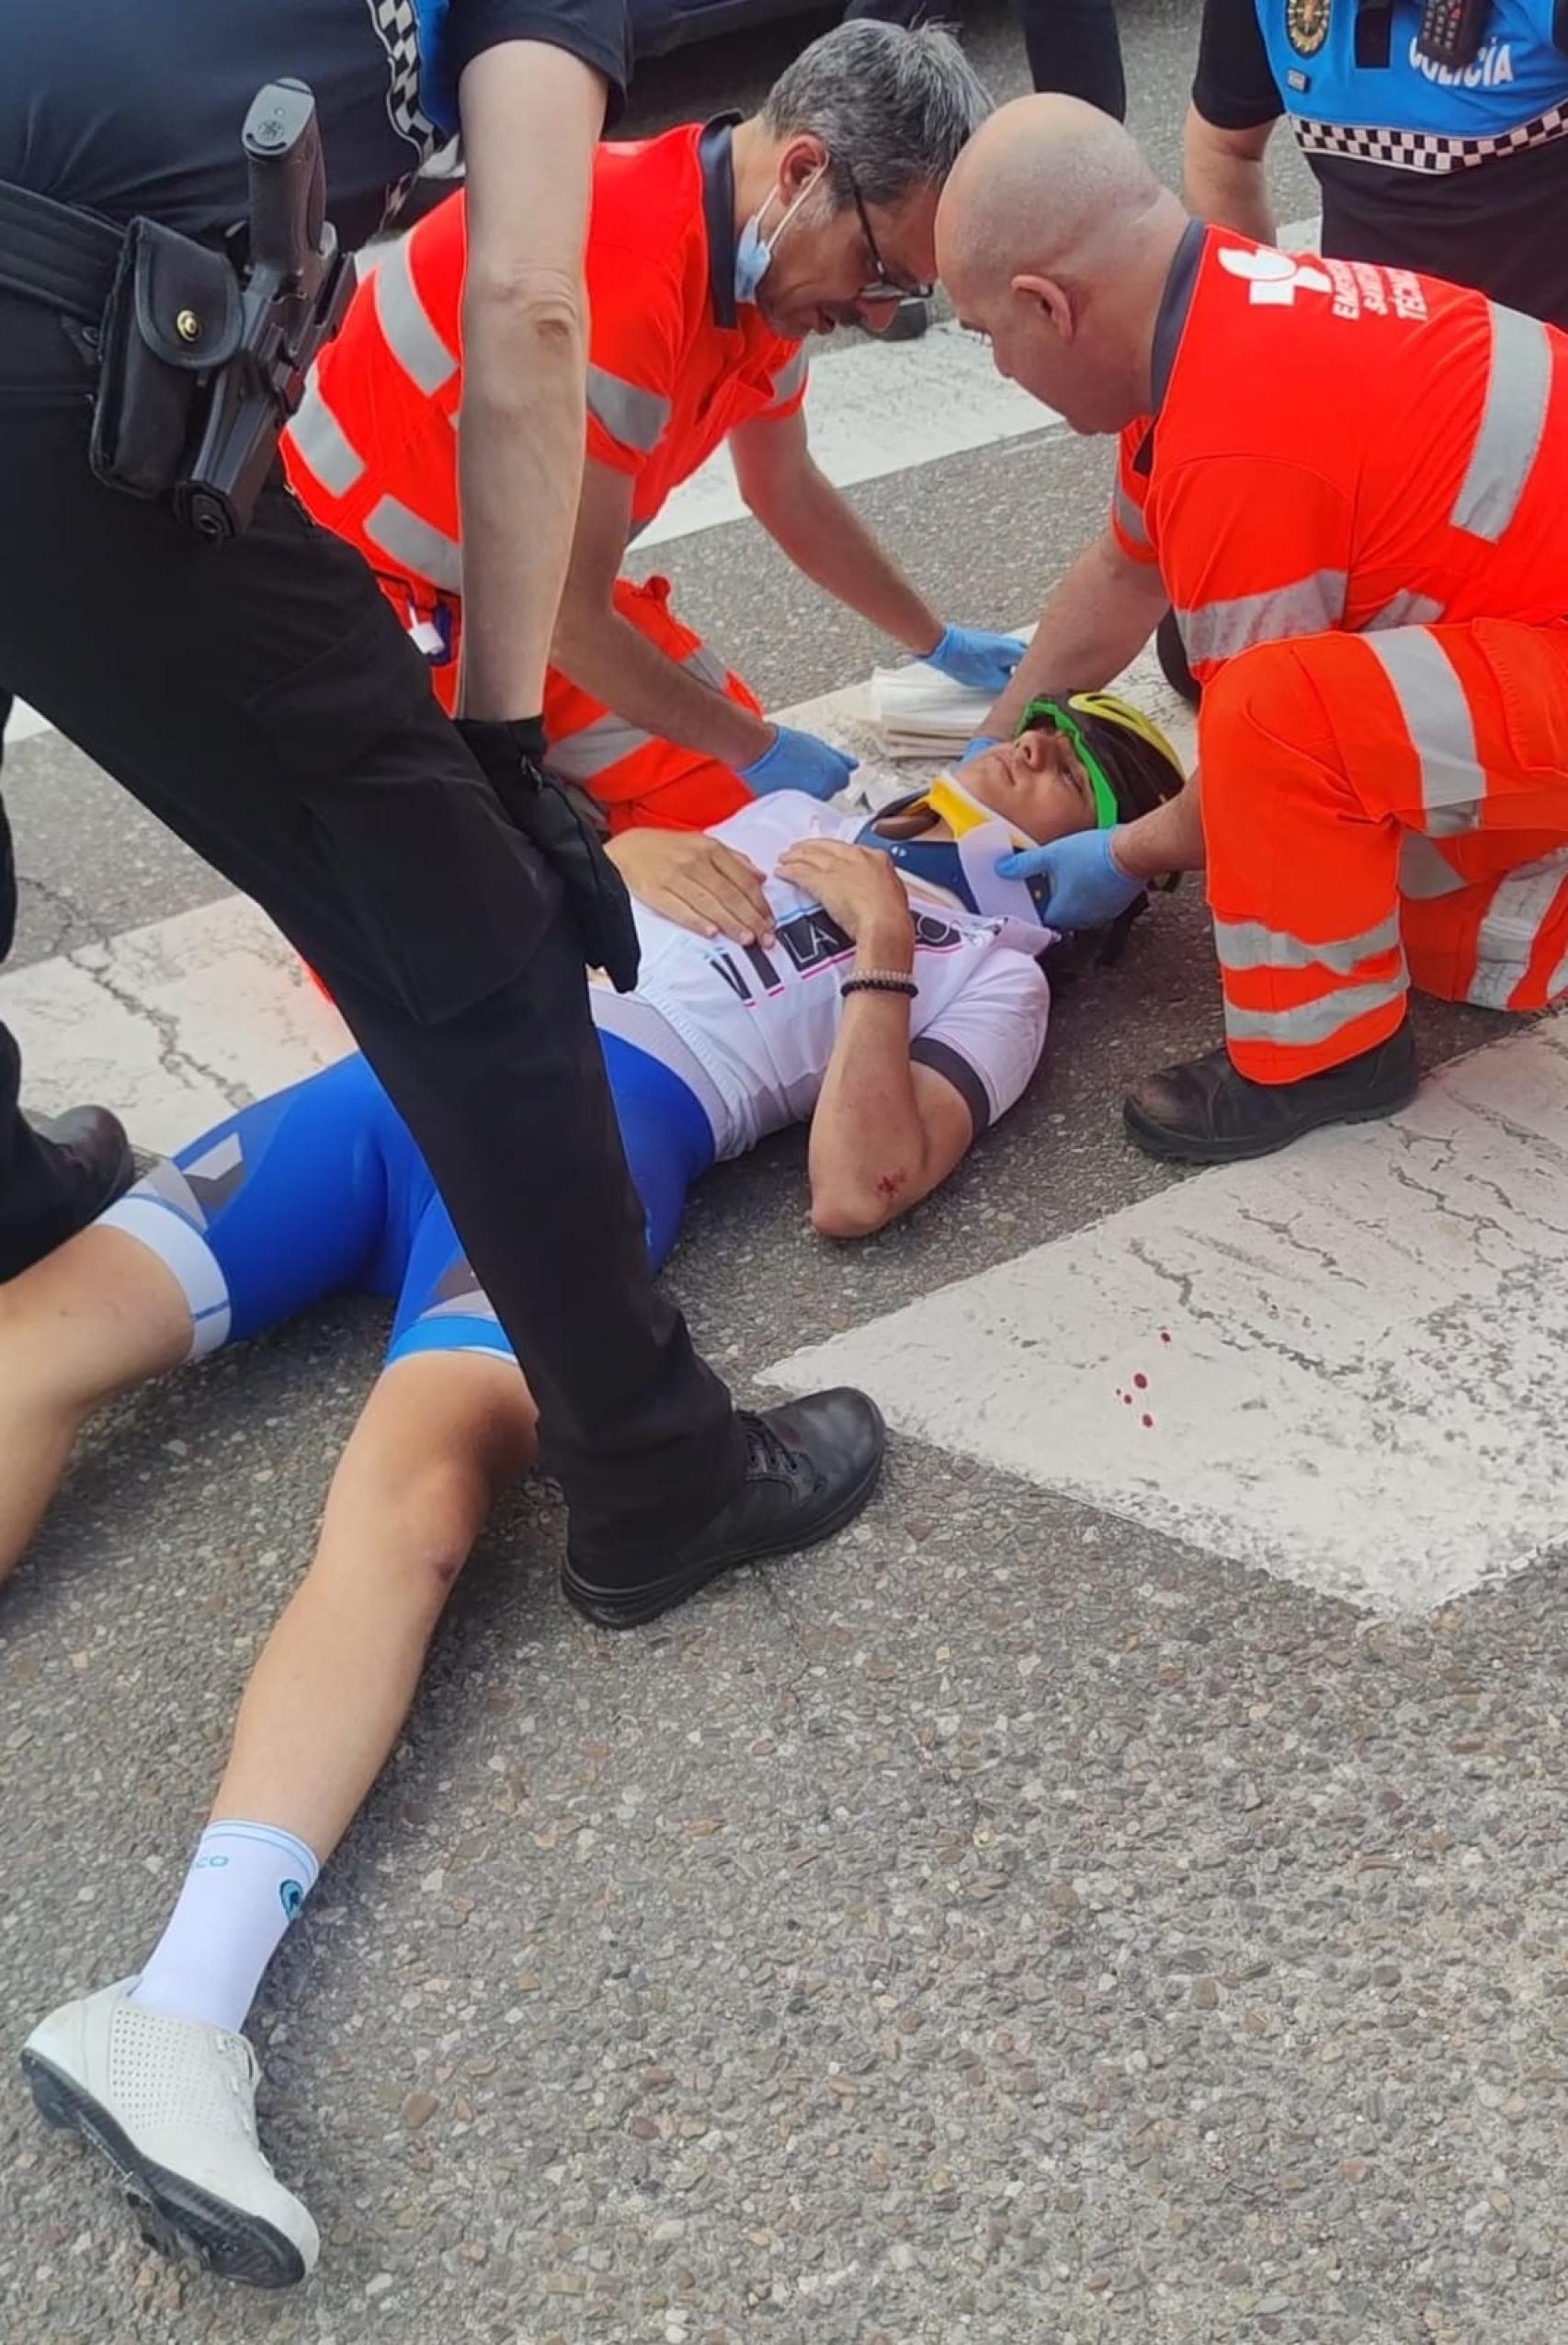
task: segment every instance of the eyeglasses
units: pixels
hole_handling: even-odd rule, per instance
[[[882,303],[908,299],[930,300],[935,290],[934,283],[926,281],[905,282],[898,280],[890,274],[884,263],[853,171],[846,165],[844,169],[875,277],[871,282],[860,288],[855,298],[859,302]]]

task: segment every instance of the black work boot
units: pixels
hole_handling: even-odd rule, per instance
[[[0,1279],[15,1276],[85,1226],[131,1186],[137,1168],[129,1139],[119,1121],[104,1108],[84,1105],[53,1118],[28,1117],[26,1161],[17,1168],[16,1188],[0,1193]]]
[[[1388,1039],[1342,1064],[1300,1080],[1278,1085],[1257,1083],[1237,1072],[1223,1047],[1196,1061],[1169,1067],[1144,1079],[1124,1101],[1123,1113],[1129,1134],[1144,1152],[1158,1158],[1197,1164],[1228,1163],[1274,1153],[1318,1126],[1378,1119],[1406,1106],[1417,1088],[1418,1069],[1407,1019]]]
[[[867,1395],[841,1387],[760,1414],[741,1414],[747,1444],[746,1473],[740,1489],[710,1522],[686,1541],[671,1543],[647,1558],[648,1571],[636,1579],[608,1579],[569,1551],[562,1573],[562,1591],[581,1613],[602,1627],[631,1628],[651,1621],[728,1569],[799,1551],[824,1540],[848,1523],[869,1501],[877,1483],[885,1446],[885,1428],[879,1410]]]

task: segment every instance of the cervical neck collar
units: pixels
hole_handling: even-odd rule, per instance
[[[939,890],[973,913],[1000,922],[1004,943],[1038,955],[1055,935],[1045,919],[1046,883],[1000,878],[994,867],[1002,857],[1033,843],[973,797],[954,776],[947,775],[892,804],[861,828],[857,843],[886,852],[910,881]],[[882,818],[923,812],[948,824],[951,838],[892,839],[879,834],[877,825]]]

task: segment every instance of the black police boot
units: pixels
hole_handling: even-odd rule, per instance
[[[687,1541],[663,1548],[651,1561],[657,1568],[637,1580],[606,1581],[569,1551],[562,1573],[562,1591],[582,1614],[604,1628],[631,1628],[651,1621],[729,1569],[798,1551],[822,1542],[847,1524],[865,1506],[876,1486],[886,1445],[881,1415],[867,1395],[841,1387],[760,1414],[741,1416],[747,1444],[747,1469],[740,1489],[710,1522]]]
[[[1223,1048],[1146,1077],[1124,1101],[1123,1117],[1130,1135],[1144,1152],[1158,1158],[1197,1164],[1226,1163],[1272,1154],[1320,1125],[1380,1119],[1408,1104],[1418,1086],[1418,1069],[1407,1019],[1386,1041],[1338,1065],[1296,1081],[1274,1086],[1255,1082],[1237,1071]]]
[[[125,1131],[116,1117],[102,1108],[85,1105],[54,1118],[28,1117],[33,1141],[21,1195],[0,1194],[0,1280],[16,1275],[89,1224],[130,1186],[136,1174],[135,1159]]]

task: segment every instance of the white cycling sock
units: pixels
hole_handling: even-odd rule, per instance
[[[129,1999],[168,2016],[203,2021],[235,2032],[243,2026],[264,1972],[289,1925],[301,1909],[319,1873],[317,1860],[305,1843],[275,1827],[237,1820],[210,1823],[201,1836],[176,1907]]]

